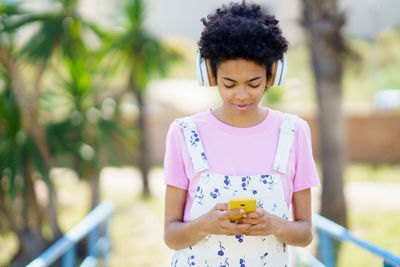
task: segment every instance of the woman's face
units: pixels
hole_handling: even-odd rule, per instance
[[[223,100],[224,109],[236,115],[247,115],[257,110],[259,102],[260,102],[263,96],[266,84],[266,70],[265,66],[260,65],[251,60],[241,59],[235,59],[233,60],[226,60],[217,65],[217,82],[220,94]]]

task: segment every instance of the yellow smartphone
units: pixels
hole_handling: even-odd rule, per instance
[[[256,211],[257,203],[255,198],[233,198],[229,200],[228,205],[228,210],[241,209],[242,209],[246,212],[244,213],[252,212]],[[231,221],[235,221],[243,217],[243,214],[239,214],[231,217],[230,218]]]

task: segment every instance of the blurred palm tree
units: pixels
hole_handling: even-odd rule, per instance
[[[118,60],[118,66],[126,68],[126,84],[136,96],[140,112],[139,120],[141,157],[138,164],[142,170],[144,182],[144,195],[149,196],[147,177],[148,167],[148,151],[146,145],[145,111],[144,94],[149,80],[153,74],[164,75],[171,60],[179,58],[176,54],[166,50],[157,40],[146,33],[142,28],[143,16],[143,3],[137,0],[125,3],[124,10],[123,32],[104,33],[97,26],[82,19],[77,11],[77,0],[54,0],[57,5],[54,11],[34,13],[23,10],[19,4],[0,3],[0,162],[0,231],[13,231],[19,239],[19,250],[13,261],[13,265],[20,266],[35,257],[54,240],[61,235],[57,218],[57,200],[49,172],[51,167],[58,166],[72,167],[80,176],[88,179],[92,186],[92,207],[99,202],[98,177],[100,169],[107,164],[119,164],[121,152],[116,150],[115,145],[126,148],[126,142],[134,142],[135,129],[128,128],[119,122],[118,102],[99,91],[108,85],[106,72],[115,73],[114,65],[110,64],[99,74],[100,64],[104,60]],[[22,44],[14,45],[14,33],[27,26],[34,24],[38,27],[30,38]],[[39,200],[38,191],[34,189],[38,179],[42,179],[47,186],[48,196],[48,205],[47,210]],[[99,44],[98,48],[107,48],[100,52],[87,44],[93,40],[86,40],[89,31]],[[53,78],[51,87],[45,86],[43,80]],[[59,114],[60,109],[64,111],[63,116],[56,118],[52,114]]]
[[[37,104],[39,99],[38,88],[41,74],[37,75],[35,83],[29,88],[25,82],[20,67],[17,63],[19,55],[13,40],[13,34],[17,28],[10,26],[15,17],[22,18],[24,14],[15,3],[10,5],[2,3],[0,7],[0,54],[1,74],[3,83],[1,95],[2,109],[0,114],[2,122],[1,145],[0,155],[1,163],[2,185],[7,185],[1,187],[1,225],[6,226],[5,230],[10,229],[17,235],[20,244],[19,249],[14,261],[16,266],[20,265],[37,255],[49,244],[42,235],[42,226],[50,226],[53,238],[58,238],[61,234],[57,221],[57,212],[53,185],[48,177],[49,169],[52,163],[52,159],[47,146],[44,132],[37,122],[38,108]],[[46,212],[38,204],[38,199],[34,187],[36,174],[40,174],[41,178],[47,183],[49,204]]]
[[[127,143],[134,144],[136,131],[121,122],[118,117],[119,104],[111,97],[100,96],[104,88],[100,85],[105,83],[99,70],[99,59],[94,53],[87,53],[86,55],[82,54],[79,58],[64,57],[66,74],[56,76],[60,83],[51,91],[43,94],[43,108],[49,113],[57,112],[61,106],[66,116],[47,126],[47,136],[53,154],[58,156],[58,165],[71,167],[77,172],[79,177],[85,178],[90,182],[92,195],[91,204],[93,209],[99,202],[99,173],[104,166],[114,165],[121,165],[123,152],[116,151],[116,147],[123,147]]]
[[[138,165],[142,173],[143,185],[143,196],[148,197],[150,194],[148,179],[150,152],[147,145],[146,108],[145,93],[150,79],[155,75],[166,75],[167,69],[171,62],[178,60],[181,57],[176,53],[166,48],[154,37],[147,33],[143,27],[143,23],[145,16],[145,10],[144,1],[140,0],[130,0],[124,2],[122,13],[122,18],[121,25],[122,31],[113,31],[108,34],[108,46],[106,53],[113,58],[114,63],[112,68],[118,68],[123,69],[126,74],[126,85],[131,91],[135,95],[139,111],[139,115],[137,128],[140,130],[140,137]]]
[[[45,247],[61,235],[57,219],[57,209],[55,191],[49,176],[50,168],[56,166],[59,155],[66,155],[68,160],[63,163],[71,166],[84,177],[89,177],[93,188],[92,207],[98,203],[98,173],[102,163],[111,158],[111,163],[117,161],[116,152],[110,152],[111,145],[110,138],[119,139],[128,131],[114,121],[116,105],[115,101],[98,97],[92,89],[99,58],[88,51],[84,38],[86,31],[93,31],[96,35],[100,33],[95,25],[84,21],[77,13],[77,0],[58,0],[58,7],[55,11],[44,13],[32,13],[22,10],[18,4],[0,3],[0,74],[3,81],[0,85],[0,99],[1,103],[0,118],[0,181],[0,230],[12,230],[19,239],[19,250],[13,262],[17,266],[23,265],[43,251]],[[54,111],[54,106],[48,105],[46,111],[40,106],[40,102],[51,97],[51,93],[43,93],[43,78],[52,63],[63,77],[59,77],[63,81],[58,92],[58,98],[62,98],[69,109],[66,117],[56,122],[49,121],[47,127],[41,122],[46,112]],[[40,27],[21,48],[13,43],[14,33],[29,24],[36,24]],[[38,197],[34,187],[35,181],[39,176],[47,183],[49,208],[45,211],[38,203]],[[49,225],[52,233],[45,239],[42,229]],[[25,72],[34,69],[33,79]]]
[[[53,230],[54,237],[58,234],[58,225],[56,221],[52,221],[47,215],[57,213],[48,211],[48,214],[38,203],[38,198],[34,188],[34,185],[38,172],[52,192],[52,185],[48,175],[48,169],[45,162],[33,137],[23,125],[21,113],[11,83],[9,72],[4,67],[0,67],[0,74],[3,84],[0,94],[0,196],[0,221],[1,231],[5,231],[10,230],[16,234],[20,243],[19,254],[21,257],[16,260],[17,265],[28,260],[33,256],[39,254],[48,244],[44,238],[41,231],[43,226],[50,225]],[[54,202],[49,205],[50,209],[55,207]]]

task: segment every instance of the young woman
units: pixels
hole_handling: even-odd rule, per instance
[[[166,149],[164,163],[166,190],[165,203],[165,243],[175,251],[171,266],[289,266],[287,245],[306,246],[312,241],[311,207],[311,187],[320,185],[313,158],[310,131],[307,122],[295,115],[287,114],[260,105],[260,101],[268,87],[281,84],[284,78],[286,61],[285,54],[288,44],[277,24],[275,17],[264,13],[259,5],[244,2],[224,6],[202,20],[205,27],[199,42],[198,69],[199,81],[207,85],[216,85],[223,101],[222,105],[191,116],[175,120],[171,125],[166,138]],[[240,209],[228,210],[228,201],[236,197],[254,197],[257,202],[257,211],[246,213]],[[243,213],[243,218],[232,222],[229,217]],[[288,212],[292,204],[292,215]]]

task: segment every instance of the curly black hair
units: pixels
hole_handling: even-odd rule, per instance
[[[231,2],[228,6],[224,5],[213,14],[208,15],[207,19],[202,17],[201,21],[205,27],[198,42],[200,53],[203,58],[209,58],[213,75],[216,77],[217,68],[218,64],[226,60],[242,58],[243,59],[251,60],[266,67],[268,80],[271,76],[271,66],[273,62],[281,58],[283,53],[287,51],[288,45],[288,41],[283,37],[281,29],[277,25],[279,21],[272,15],[267,14],[262,10],[260,5],[252,3],[248,4],[243,0],[242,3],[237,3]]]

